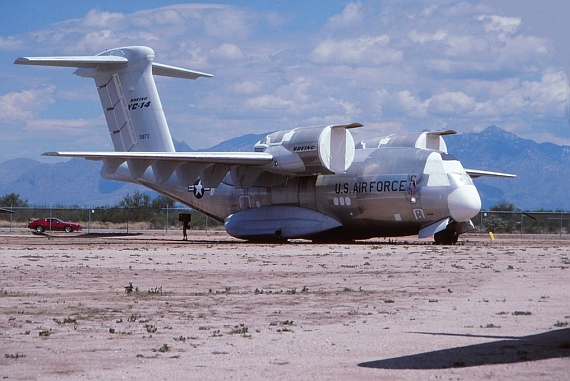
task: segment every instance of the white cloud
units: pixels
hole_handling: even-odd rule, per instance
[[[521,19],[516,17],[506,17],[495,15],[479,15],[477,18],[478,21],[484,22],[486,32],[497,32],[502,35],[507,34],[511,34],[515,33],[521,24]]]
[[[226,61],[237,61],[244,60],[245,56],[241,49],[237,45],[229,43],[224,43],[217,48],[213,49],[209,52],[209,56],[214,59]]]
[[[461,131],[480,129],[493,124],[524,134],[560,120],[565,124],[554,131],[552,136],[567,136],[568,125],[564,114],[568,104],[568,84],[561,72],[552,41],[536,36],[529,30],[525,19],[502,13],[476,1],[449,0],[408,2],[362,0],[348,3],[338,13],[324,16],[318,22],[306,15],[267,6],[263,10],[219,4],[178,4],[152,9],[133,8],[133,13],[118,13],[105,10],[90,10],[81,18],[67,20],[42,29],[12,36],[0,35],[0,52],[9,63],[18,55],[94,54],[109,48],[128,45],[148,45],[155,50],[157,62],[213,73],[215,78],[190,81],[157,77],[160,94],[173,133],[177,139],[186,140],[194,148],[209,147],[230,136],[223,133],[211,134],[214,127],[235,136],[307,125],[360,121],[375,133],[409,132],[448,125]],[[78,102],[98,102],[96,90],[89,86],[89,98],[80,95],[87,83],[69,75],[70,70],[58,68],[26,68],[27,79],[14,73],[8,64],[2,77],[7,89],[27,89],[10,92],[0,97],[2,117],[18,118],[29,123],[27,128],[50,128],[79,131],[100,111],[94,107],[86,121],[79,120]],[[52,123],[40,113],[55,101]],[[40,90],[28,90],[39,83],[54,84]],[[58,89],[56,100],[53,85]]]
[[[423,102],[418,99],[411,94],[409,90],[405,90],[396,93],[391,96],[390,100],[395,108],[397,110],[411,117],[418,118],[425,117],[426,115],[427,108],[429,104],[429,100]]]
[[[448,33],[442,29],[438,30],[434,33],[422,33],[415,29],[408,32],[408,37],[414,42],[418,43],[422,45],[428,42],[438,41],[442,41],[448,37]]]
[[[366,35],[353,39],[348,39],[340,40],[328,39],[322,42],[313,50],[312,56],[314,63],[325,64],[338,64],[340,63],[352,65],[378,65],[401,62],[404,53],[400,50],[393,49],[388,47],[390,39],[387,35],[380,35],[376,36]]]
[[[238,41],[246,39],[251,35],[253,28],[250,18],[247,12],[236,8],[219,9],[215,12],[206,12],[202,15],[204,26],[204,31],[207,35],[228,41]]]
[[[504,45],[500,50],[498,58],[498,62],[503,66],[509,67],[526,65],[525,66],[535,72],[539,66],[547,56],[549,52],[546,43],[545,39],[532,36],[516,36],[515,38],[504,40]]]
[[[349,3],[341,13],[330,18],[327,23],[326,27],[333,29],[348,27],[362,22],[362,5],[359,1],[355,3]]]
[[[112,47],[117,47],[122,45],[120,37],[116,35],[113,31],[109,30],[99,30],[87,34],[73,47],[66,49],[69,54],[73,54],[73,52],[93,51],[93,54],[103,51]]]
[[[8,36],[7,38],[0,36],[0,51],[7,51],[19,49],[23,45],[23,41],[20,38],[12,36]]]
[[[250,95],[254,94],[259,92],[261,87],[259,84],[254,83],[250,81],[244,81],[246,82],[242,82],[234,84],[233,88],[235,92],[239,94]]]
[[[42,89],[34,90],[27,90],[17,93],[15,92],[6,94],[0,97],[0,118],[19,120],[32,120],[50,105],[54,103],[53,93],[55,89],[55,86],[49,86]]]
[[[476,105],[476,102],[474,98],[460,91],[453,92],[447,92],[435,95],[429,102],[428,111],[433,114],[442,114],[447,115],[464,114],[474,110]]]
[[[293,113],[295,107],[294,102],[272,95],[264,95],[256,97],[246,100],[246,106],[251,110],[267,112],[273,112],[280,109],[283,110],[288,110]]]
[[[566,84],[566,77],[562,71],[555,73],[548,73],[543,75],[540,81],[524,81],[521,86],[521,97],[527,100],[528,105],[536,109],[537,112],[561,112],[565,107],[569,96]]]
[[[103,12],[96,10],[90,10],[87,14],[83,21],[85,27],[90,28],[99,28],[104,29],[121,27],[125,22],[125,15],[119,13],[115,13],[103,11]]]

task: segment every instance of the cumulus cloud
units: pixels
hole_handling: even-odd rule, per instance
[[[204,32],[208,35],[228,41],[240,41],[250,36],[253,30],[253,27],[248,13],[242,10],[234,8],[229,8],[227,9],[222,9],[215,12],[206,12],[203,14]]]
[[[83,21],[84,26],[88,28],[99,28],[103,29],[116,28],[120,26],[125,23],[125,15],[121,13],[108,12],[104,11],[92,10],[88,12]]]
[[[390,96],[390,100],[396,110],[398,110],[403,113],[412,117],[417,118],[425,117],[426,115],[427,108],[429,104],[429,100],[425,101],[421,101],[416,97],[411,94],[409,90],[403,90],[405,91],[400,91]]]
[[[485,32],[498,32],[502,35],[511,34],[515,33],[521,24],[521,19],[516,17],[507,17],[495,15],[478,15],[477,20],[485,23]]]
[[[8,36],[7,38],[0,36],[0,51],[6,51],[15,50],[22,47],[23,41],[19,38],[12,36]]]
[[[233,88],[236,93],[240,94],[251,95],[257,93],[260,89],[262,87],[258,84],[254,83],[251,81],[246,81],[234,84]]]
[[[56,87],[52,85],[41,89],[27,90],[20,92],[16,92],[8,93],[0,97],[0,118],[3,118],[17,120],[30,120],[37,116],[49,106],[54,103],[53,93]]]
[[[446,31],[440,29],[433,33],[422,33],[415,29],[408,32],[408,37],[414,42],[418,43],[422,45],[428,42],[435,42],[442,41],[449,36]]]
[[[353,39],[348,39],[340,40],[328,39],[320,43],[313,51],[312,58],[315,63],[324,64],[340,64],[338,63],[353,65],[378,65],[392,63],[396,63],[402,60],[403,56],[403,51],[388,47],[390,39],[387,35],[378,35],[376,36],[366,35]]]
[[[541,81],[524,81],[521,86],[521,98],[526,99],[529,106],[549,112],[555,111],[559,112],[564,109],[568,98],[566,83],[566,77],[562,71],[558,72],[545,74],[541,77]]]
[[[235,61],[244,60],[245,56],[241,49],[237,45],[229,43],[224,43],[217,48],[210,50],[209,54],[211,58],[226,61]]]
[[[246,105],[250,110],[254,110],[266,112],[272,112],[278,110],[288,110],[293,113],[295,104],[290,100],[285,99],[272,95],[263,95],[257,97],[251,98],[247,100]]]
[[[460,91],[456,91],[454,92],[447,92],[435,95],[431,99],[429,103],[428,110],[430,113],[448,115],[461,114],[465,114],[474,110],[476,105],[476,102],[474,98]]]
[[[300,126],[358,121],[383,134],[439,128],[448,124],[461,131],[479,130],[491,124],[506,126],[523,134],[535,127],[565,122],[564,128],[556,127],[555,136],[567,136],[568,84],[556,59],[555,47],[551,40],[536,36],[528,29],[524,18],[502,13],[477,1],[446,0],[435,3],[362,0],[348,3],[344,8],[317,21],[310,14],[284,13],[277,7],[268,11],[221,4],[179,4],[127,13],[91,10],[82,18],[66,20],[43,29],[11,36],[0,36],[0,53],[21,49],[24,55],[94,54],[109,48],[128,45],[148,45],[155,50],[157,62],[213,73],[215,78],[190,81],[156,78],[171,128],[176,139],[192,141],[192,148],[209,147],[228,137]],[[57,119],[50,123],[40,113],[54,102],[53,86],[42,89],[8,93],[0,97],[3,107],[0,116],[29,122],[28,128],[65,128],[66,123]],[[42,80],[58,87],[58,108],[68,107],[61,96],[69,103],[79,98],[69,88],[83,87],[63,69],[49,68]],[[86,122],[70,117],[69,128],[77,130]],[[210,133],[218,125],[223,132],[229,129],[231,136]],[[6,63],[14,59],[13,53],[6,53]],[[89,100],[98,102],[95,88]],[[36,75],[35,68],[28,68],[30,75]],[[35,82],[19,88],[29,89]]]
[[[354,25],[362,22],[362,18],[363,18],[361,13],[362,9],[362,5],[359,1],[355,3],[349,3],[341,13],[330,18],[325,26],[332,29],[341,28]]]
[[[100,30],[91,32],[82,37],[82,39],[78,41],[76,45],[65,50],[69,54],[74,54],[74,51],[82,51],[80,52],[88,51],[92,51],[94,54],[103,51],[112,47],[117,47],[122,45],[120,37],[115,34],[112,30]]]

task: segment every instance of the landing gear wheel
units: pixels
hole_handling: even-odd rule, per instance
[[[435,234],[434,235],[434,240],[435,244],[440,245],[453,245],[457,243],[459,235],[455,230],[451,229],[446,229],[444,230],[439,232]]]

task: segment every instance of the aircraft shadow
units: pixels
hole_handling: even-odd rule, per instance
[[[570,357],[570,328],[566,329],[559,329],[539,334],[520,337],[473,335],[415,332],[419,334],[496,338],[502,340],[485,343],[416,354],[367,362],[359,363],[358,366],[362,367],[382,369],[437,369],[471,367],[483,365],[508,364],[542,360],[554,358],[565,358]]]

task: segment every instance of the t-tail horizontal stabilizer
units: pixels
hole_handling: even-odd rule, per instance
[[[133,46],[108,50],[95,56],[31,57],[21,57],[15,60],[14,64],[66,67],[76,67],[75,74],[82,77],[94,78],[115,150],[121,152],[174,152],[175,150],[152,74],[179,78],[194,79],[201,77],[211,77],[213,75],[162,64],[154,63],[154,51],[147,47]]]

